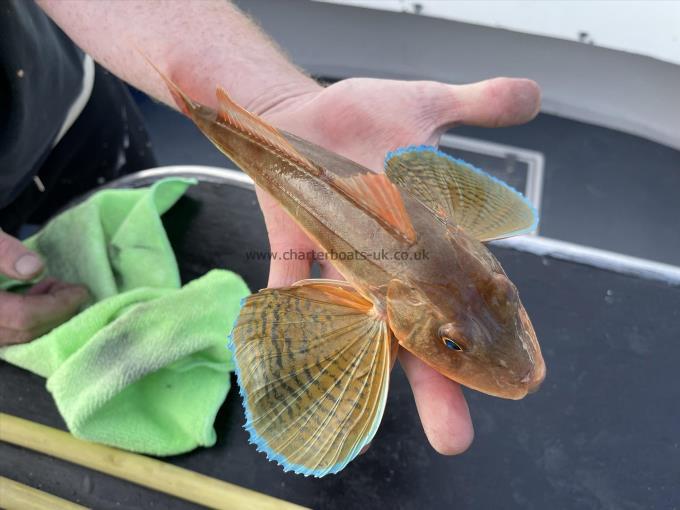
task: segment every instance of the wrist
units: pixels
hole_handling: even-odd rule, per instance
[[[265,91],[257,96],[252,98],[244,107],[252,113],[267,119],[275,117],[283,112],[296,109],[308,102],[318,95],[324,88],[311,78],[303,75],[301,79],[291,80],[269,88]]]

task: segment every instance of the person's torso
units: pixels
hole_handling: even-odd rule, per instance
[[[0,99],[0,208],[6,205],[22,190],[32,182],[33,177],[61,134],[69,116],[83,91],[84,55],[52,21],[47,17],[33,1],[17,0],[4,0],[0,5]]]

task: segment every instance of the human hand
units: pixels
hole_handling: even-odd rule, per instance
[[[375,171],[381,171],[386,153],[402,146],[417,144],[436,145],[444,131],[461,124],[489,127],[500,127],[527,122],[539,112],[540,91],[536,83],[530,80],[499,78],[473,84],[457,86],[433,82],[412,82],[358,78],[340,81],[324,89],[308,92],[263,114],[264,118],[274,125],[351,159]],[[440,453],[450,455],[466,451],[474,435],[468,408],[459,385],[440,374],[404,349],[400,349],[399,358],[411,385],[424,430],[432,446]],[[269,195],[258,189],[258,196],[267,226],[272,253],[292,250],[305,253],[319,249]],[[273,287],[285,286],[309,277],[311,260],[286,261],[272,258],[268,286]],[[323,278],[343,279],[328,261],[320,263]]]
[[[0,346],[27,342],[38,337],[72,317],[88,297],[88,290],[82,286],[70,284],[51,278],[45,278],[22,294],[9,293],[0,291]],[[30,251],[19,241],[0,230],[0,274],[22,281],[29,281],[41,273],[44,267],[39,257]]]

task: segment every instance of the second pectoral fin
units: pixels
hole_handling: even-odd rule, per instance
[[[397,150],[388,154],[385,161],[385,170],[390,179],[411,193],[443,219],[463,228],[467,233],[479,240],[486,241],[528,233],[536,229],[538,216],[533,206],[520,193],[501,181],[463,161],[454,158],[432,147],[424,146],[415,146]]]

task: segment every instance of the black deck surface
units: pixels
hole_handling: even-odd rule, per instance
[[[584,266],[505,249],[493,249],[519,290],[539,336],[548,368],[547,380],[539,392],[521,401],[506,401],[467,391],[477,439],[467,453],[457,457],[443,457],[432,451],[422,431],[410,390],[401,369],[395,368],[385,417],[371,448],[339,474],[319,480],[285,473],[247,443],[242,406],[236,388],[231,391],[217,418],[218,445],[168,459],[178,465],[313,508],[344,509],[372,508],[539,509],[680,509],[680,386],[677,379],[680,360],[680,288]],[[245,251],[267,249],[265,229],[251,190],[205,183],[192,189],[164,218],[181,265],[183,278],[188,281],[214,267],[230,268],[242,274],[253,290],[266,285],[267,263],[245,261]],[[51,458],[0,442],[0,474],[89,506],[105,509],[135,508],[194,508],[188,503]],[[0,407],[2,411],[61,428],[63,424],[41,378],[0,361]]]

